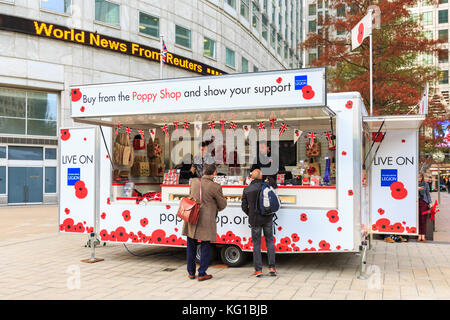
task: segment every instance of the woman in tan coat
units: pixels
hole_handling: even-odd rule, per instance
[[[213,181],[213,177],[218,174],[215,165],[206,165],[203,172],[203,176],[201,180],[197,178],[191,180],[190,194],[196,201],[200,201],[200,183],[201,185],[201,204],[198,223],[195,225],[185,222],[183,225],[182,235],[187,236],[187,267],[189,279],[195,279],[196,268],[195,259],[198,240],[201,240],[201,250],[200,267],[198,270],[198,280],[201,281],[211,279],[213,276],[205,273],[209,265],[210,255],[210,242],[216,240],[217,227],[216,223],[216,219],[218,212],[223,210],[227,205],[226,199],[224,198],[221,186]]]

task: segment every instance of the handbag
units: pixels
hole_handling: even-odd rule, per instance
[[[178,217],[187,222],[196,225],[198,222],[200,208],[202,200],[201,179],[200,180],[200,202],[196,202],[192,197],[185,197],[181,199],[178,211],[177,212],[177,217]]]

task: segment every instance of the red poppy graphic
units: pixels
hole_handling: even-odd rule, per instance
[[[70,133],[68,129],[62,129],[60,130],[61,140],[66,141],[71,137]]]
[[[336,210],[329,210],[326,215],[331,223],[335,223],[339,221],[338,211]]]
[[[310,238],[308,241],[309,244],[312,244],[313,242]]]
[[[120,242],[124,242],[128,241],[129,237],[130,237],[128,233],[127,233],[125,228],[121,226],[117,228],[116,227],[115,233],[114,231],[116,240]]]
[[[316,173],[316,168],[314,167],[309,167],[307,170],[308,174],[310,175],[314,175],[315,171]]]
[[[101,215],[101,218],[104,219],[106,218],[106,214],[104,211]]]
[[[365,24],[361,23],[358,28],[358,33],[357,40],[359,44],[363,41],[364,33],[364,25]]]
[[[241,246],[241,238],[239,236],[235,236],[234,240],[233,238],[233,243],[237,244],[237,245]]]
[[[107,231],[108,230],[102,229],[100,232],[100,234],[101,240],[105,240],[103,241],[109,240],[109,235]]]
[[[352,190],[348,190],[348,194],[349,196],[353,196],[353,191]]]
[[[75,232],[74,230],[74,226],[73,225],[74,223],[73,219],[69,218],[66,218],[61,225],[62,229],[63,230],[67,232]]]
[[[152,240],[153,238],[154,243],[159,244],[165,243],[165,238],[166,234],[164,230],[160,229],[156,229],[158,230],[153,231],[152,236]]]
[[[391,191],[391,196],[395,199],[399,200],[404,199],[407,195],[408,193],[404,186],[402,182],[396,181],[397,182],[393,182],[390,187]]]
[[[283,252],[287,251],[287,246],[281,243],[280,243],[276,245],[276,248],[275,246],[276,251]]]
[[[379,208],[378,211],[379,214],[382,215],[385,213],[385,212],[386,211],[381,208]]]
[[[280,77],[279,76],[276,80],[276,81],[279,85],[282,81],[282,78]]]
[[[107,204],[110,205],[111,204],[110,199],[108,196],[107,200]]]
[[[122,215],[124,220],[127,221],[129,221],[131,219],[131,215],[129,210],[124,210],[126,211],[123,211]]]
[[[311,248],[307,249],[309,248],[306,248],[302,251],[316,251],[316,249],[312,247]]]
[[[174,231],[177,232],[178,232],[178,228],[174,228]]]
[[[402,139],[401,142],[404,143],[407,141],[404,139]]]
[[[149,240],[149,238],[145,235],[143,235],[141,239],[141,240],[143,243],[147,243]]]
[[[345,156],[347,155],[346,151],[342,151],[342,155]]]
[[[372,230],[375,231],[377,231],[377,227],[376,224],[373,224],[372,226]]]
[[[315,93],[311,86],[309,85],[307,85],[302,88],[302,90],[303,98],[308,100],[313,98],[315,94]]]
[[[111,231],[110,235],[109,236],[109,241],[116,241],[117,239],[116,240],[116,235],[115,231]]]
[[[173,234],[171,235],[167,238],[165,238],[169,241],[167,243],[171,245],[175,245],[177,242],[177,236]]]
[[[85,107],[83,105],[80,109],[81,112],[84,112],[85,111]]]
[[[85,183],[81,180],[80,180],[76,182],[74,186],[75,190],[75,194],[77,198],[82,199],[86,197],[88,193],[87,187],[86,189],[85,187]]]
[[[76,102],[80,100],[82,96],[82,94],[79,88],[75,88],[71,90],[71,94],[72,102]]]
[[[323,240],[319,242],[319,247],[320,247],[319,251],[331,251],[330,247],[330,243],[329,243],[324,240]]]
[[[283,244],[287,246],[287,245],[291,244],[291,239],[288,237],[283,238],[281,240],[281,244]]]
[[[405,229],[401,223],[395,223],[393,226],[394,232],[401,233],[402,233],[406,230]]]
[[[347,109],[352,109],[353,105],[353,103],[350,99],[349,102],[348,100],[345,106]]]
[[[300,248],[296,246],[293,246],[293,251],[295,252],[299,252],[300,250]]]
[[[306,213],[302,213],[300,216],[300,220],[304,222],[307,221],[307,214]]]
[[[142,227],[146,227],[148,224],[148,219],[146,218],[144,218],[140,220],[140,223]]]
[[[338,227],[337,230],[338,231],[340,232],[342,229],[342,227]]]
[[[390,224],[390,220],[385,218],[383,218],[376,221],[376,227],[378,231],[383,232],[388,231]]]
[[[292,241],[294,242],[298,242],[300,239],[297,233],[293,233],[291,236]]]
[[[280,227],[282,226],[278,227],[278,231],[282,231],[282,227]]]
[[[341,246],[339,245],[335,247],[337,248],[335,249],[340,250],[341,248]]]
[[[417,233],[417,231],[416,227],[406,227],[407,232],[410,233]]]
[[[70,213],[70,209],[66,208],[65,208],[64,212],[68,215]]]
[[[86,227],[86,232],[88,233],[92,233],[94,230],[94,228],[92,227]]]
[[[85,226],[84,228],[83,223],[80,222],[78,223],[74,226],[74,231],[76,232],[83,233],[85,230]]]
[[[168,210],[172,207],[170,205],[166,205],[166,209],[168,209]]]

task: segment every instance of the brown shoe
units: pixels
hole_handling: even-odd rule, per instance
[[[390,243],[395,243],[395,240],[390,237],[386,237],[385,239],[384,237],[384,241]]]
[[[200,276],[198,277],[198,281],[202,281],[211,279],[213,276],[209,274],[205,274],[204,276]]]
[[[407,242],[407,239],[406,239],[401,236],[397,237],[402,241],[400,242]]]
[[[194,275],[188,275],[188,278],[191,279],[191,280],[196,278],[196,276]]]
[[[421,238],[417,238],[417,242],[421,242],[422,241]]]
[[[421,241],[423,242],[427,242],[427,240],[425,238]]]

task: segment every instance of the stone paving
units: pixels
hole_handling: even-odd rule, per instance
[[[214,261],[208,271],[215,277],[211,280],[203,282],[187,279],[184,249],[128,245],[130,251],[146,257],[132,256],[120,243],[97,247],[96,256],[106,260],[93,264],[80,263],[81,259],[89,258],[89,248],[85,247],[87,235],[57,234],[57,206],[41,206],[37,207],[0,207],[0,299],[227,299],[389,299],[450,299],[450,243],[417,243],[412,238],[410,242],[389,244],[377,239],[368,255],[367,270],[368,280],[357,280],[359,257],[352,253],[277,255],[277,268],[280,276],[256,278],[251,276],[253,269],[250,261],[240,268],[226,268]],[[449,208],[441,208],[440,214],[449,214]]]

